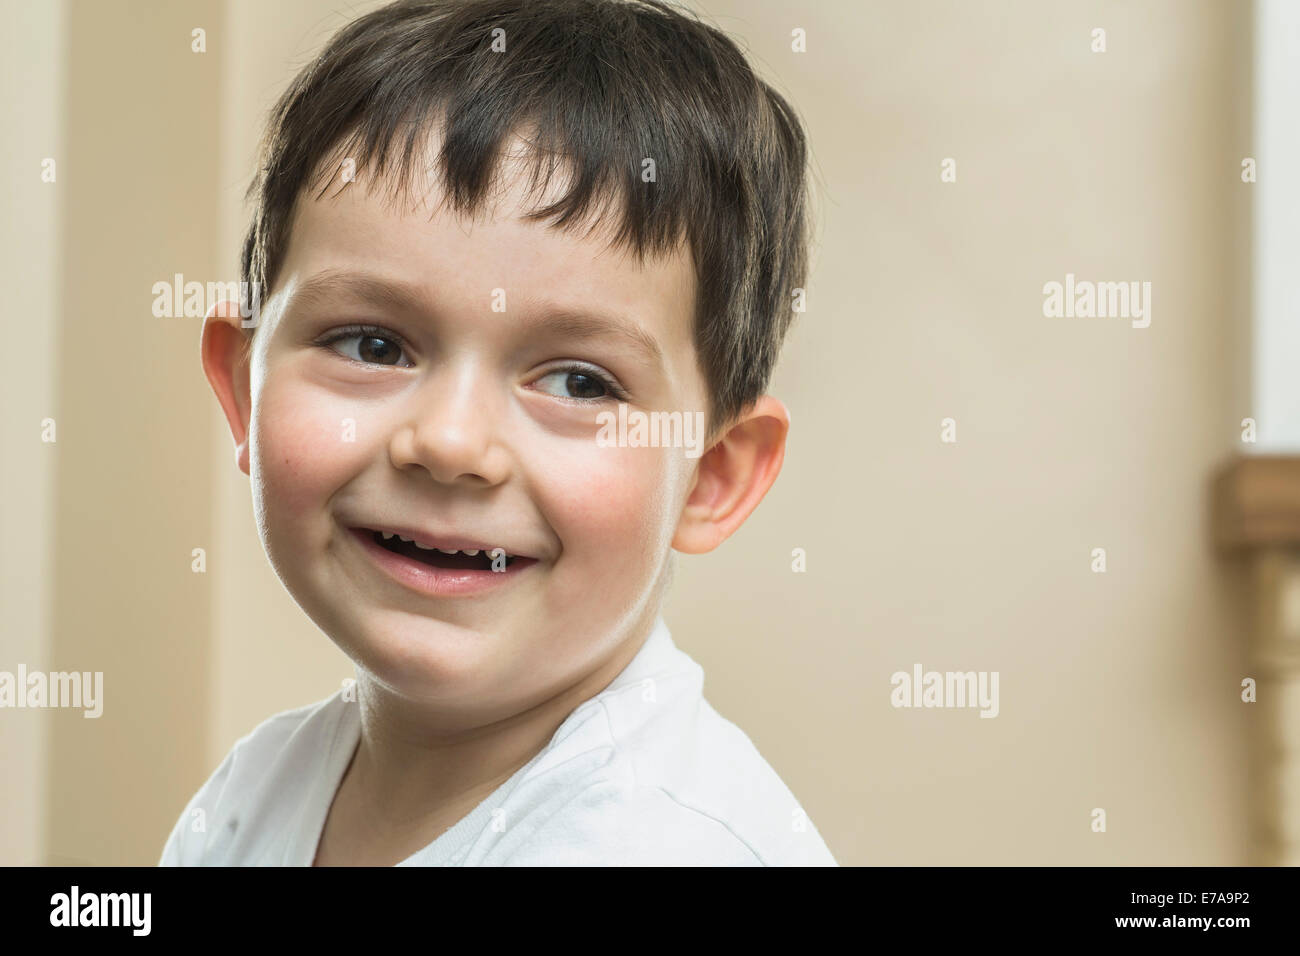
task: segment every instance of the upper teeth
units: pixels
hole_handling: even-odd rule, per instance
[[[437,550],[445,554],[451,555],[462,553],[461,549],[447,549],[425,544],[421,542],[391,532],[381,531],[383,539],[388,540],[397,536],[402,542],[411,543],[424,550]],[[490,556],[494,557],[500,554],[508,557],[512,557],[499,548],[485,552]],[[477,556],[481,549],[463,549],[464,554],[471,556]]]

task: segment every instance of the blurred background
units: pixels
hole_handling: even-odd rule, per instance
[[[1295,282],[1300,243],[1300,3],[1209,0],[1059,2],[701,0],[691,5],[736,39],[807,124],[818,235],[805,313],[797,317],[773,384],[794,422],[783,473],[759,510],[714,554],[682,557],[666,618],[677,643],[705,667],[707,698],[747,733],[793,791],[841,864],[1226,864],[1300,862],[1300,468],[1300,301]],[[6,341],[27,351],[4,363],[0,516],[0,671],[103,671],[103,716],[87,720],[78,709],[0,709],[0,864],[154,864],[180,811],[236,740],[272,714],[328,697],[353,668],[280,586],[257,540],[249,487],[199,363],[200,319],[153,316],[155,282],[236,280],[255,145],[268,106],[336,29],[377,4],[316,0],[3,1]],[[891,674],[923,669],[999,673],[1000,713],[891,706]],[[1045,283],[1078,280],[1151,283],[1149,327],[1121,318],[1045,317]]]

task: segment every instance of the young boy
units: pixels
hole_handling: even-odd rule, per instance
[[[243,280],[266,293],[256,322],[235,302],[213,308],[202,329],[202,366],[232,429],[239,468],[250,476],[259,535],[278,577],[304,611],[356,664],[356,682],[318,703],[276,715],[241,739],[181,814],[162,853],[162,865],[837,865],[805,811],[744,733],[704,701],[701,668],[675,645],[660,613],[676,552],[706,553],[736,531],[772,485],[782,463],[789,413],[765,390],[806,271],[805,135],[787,102],[756,78],[733,43],[692,16],[653,0],[430,0],[387,5],[348,25],[295,80],[272,112],[254,185],[255,217],[243,250]]]

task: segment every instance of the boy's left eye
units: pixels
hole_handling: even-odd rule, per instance
[[[370,331],[346,331],[319,343],[354,360],[368,364],[398,367],[410,367],[409,359],[405,364],[399,363],[404,351],[401,342],[393,336]]]
[[[598,400],[616,393],[616,388],[612,383],[593,371],[583,368],[558,369],[537,379],[538,384],[551,382],[550,388],[541,384],[541,390],[558,397],[577,399]]]

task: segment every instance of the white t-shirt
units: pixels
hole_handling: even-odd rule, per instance
[[[607,688],[573,710],[543,749],[465,817],[399,865],[699,865],[834,866],[839,865],[788,788],[740,729],[717,713],[702,696],[703,669],[675,645],[661,616],[638,654]],[[182,812],[164,848],[159,865],[251,865],[310,866],[332,801],[360,737],[359,707],[340,690],[323,701],[270,717],[238,742]]]

